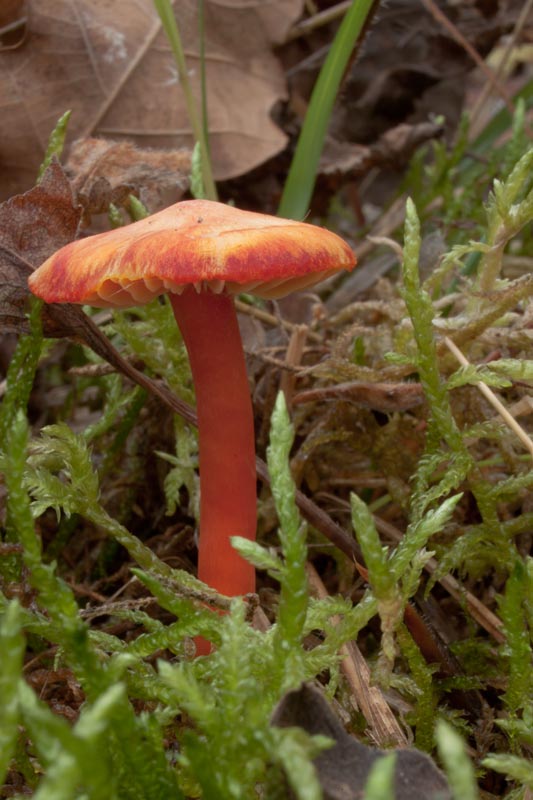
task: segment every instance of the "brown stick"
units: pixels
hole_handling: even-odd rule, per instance
[[[388,746],[405,747],[408,743],[407,739],[396,719],[379,687],[371,684],[371,672],[355,641],[351,641],[342,646],[341,651],[343,658],[341,665],[341,669],[353,693],[359,707],[372,733],[373,738],[379,746]],[[306,570],[313,593],[320,599],[326,598],[328,594],[326,589],[318,574],[312,565],[307,562]],[[340,621],[338,616],[334,616],[331,621],[335,625]]]

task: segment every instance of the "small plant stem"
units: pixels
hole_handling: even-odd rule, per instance
[[[47,168],[51,163],[54,156],[60,157],[62,152],[67,132],[68,123],[72,112],[68,109],[58,120],[55,127],[50,136],[43,160],[38,171],[37,180],[39,184],[43,175]]]
[[[201,117],[198,113],[196,103],[189,78],[183,47],[179,30],[174,14],[172,4],[167,0],[154,0],[154,4],[160,17],[174,56],[185,99],[189,121],[193,130],[193,135],[199,146],[201,155],[203,184],[206,198],[212,200],[217,200],[218,196],[212,172],[208,148]]]
[[[418,269],[418,262],[420,250],[420,226],[414,205],[409,198],[406,205],[406,220],[403,269],[404,299],[413,324],[414,335],[418,350],[417,365],[421,383],[431,410],[426,438],[426,455],[436,452],[441,439],[445,441],[464,474],[470,477],[472,492],[475,498],[485,527],[493,542],[497,542],[500,549],[502,562],[505,557],[509,564],[514,563],[515,550],[505,535],[491,492],[491,487],[481,474],[465,443],[451,410],[448,392],[440,376],[433,325],[434,310],[430,297],[420,284]],[[419,470],[412,497],[413,509],[428,489],[428,475]]]
[[[205,5],[204,0],[198,0],[198,30],[200,47],[199,51],[201,84],[201,119],[205,142],[209,158],[210,160],[209,133],[208,119],[207,96],[206,59],[205,46]]]
[[[505,421],[509,428],[511,428],[533,457],[533,442],[527,434],[492,391],[484,382],[480,381],[476,385],[477,387]],[[444,340],[448,348],[457,359],[462,366],[468,366],[470,363],[452,340],[445,336]]]
[[[475,288],[477,293],[489,293],[494,291],[496,282],[500,276],[502,268],[504,250],[508,240],[506,236],[498,237],[498,241],[493,244],[489,252],[484,255],[479,269]],[[472,309],[479,309],[482,305],[476,297],[476,302],[472,304]]]
[[[405,240],[403,270],[404,298],[409,315],[413,323],[413,331],[418,350],[417,363],[421,383],[430,406],[431,412],[428,431],[428,436],[436,440],[442,437],[453,452],[460,453],[471,460],[464,446],[461,435],[451,411],[447,390],[440,376],[436,342],[433,331],[433,322],[434,310],[430,297],[421,285],[418,269],[418,263],[420,252],[420,225],[414,204],[408,199],[406,206]]]
[[[192,288],[179,295],[170,295],[170,301],[188,351],[196,393],[199,431],[200,487],[200,536],[198,578],[225,595],[243,595],[255,591],[255,570],[231,547],[230,536],[237,535],[254,541],[256,529],[256,493],[255,444],[252,406],[243,350],[233,300],[227,294],[198,293]]]
[[[293,26],[288,35],[285,42],[291,41],[297,38],[308,35],[319,28],[334,21],[348,10],[353,0],[345,0],[331,7],[313,14],[310,18],[305,19]]]

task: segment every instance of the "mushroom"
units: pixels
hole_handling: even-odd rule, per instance
[[[243,595],[255,591],[255,569],[233,549],[229,538],[235,534],[254,541],[256,530],[256,481],[253,412],[242,344],[232,296],[246,291],[264,298],[276,298],[317,283],[341,269],[352,270],[356,262],[353,252],[339,236],[317,226],[241,210],[214,201],[192,200],[178,203],[131,225],[70,243],[50,257],[29,278],[30,291],[49,303],[74,303],[123,308],[147,303],[162,293],[167,293],[190,358],[196,395],[199,431],[200,521],[198,576],[202,581],[227,596]]]

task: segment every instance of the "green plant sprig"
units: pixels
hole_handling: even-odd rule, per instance
[[[453,729],[451,725],[443,720],[439,720],[436,726],[435,737],[440,758],[444,765],[454,800],[480,800],[473,766],[468,757],[464,743],[458,733]]]
[[[490,483],[482,477],[455,421],[451,408],[446,384],[440,376],[438,354],[433,327],[434,309],[429,295],[421,285],[418,273],[418,263],[420,248],[420,225],[414,204],[408,199],[406,210],[404,257],[402,270],[403,284],[402,294],[413,325],[413,335],[417,346],[416,365],[430,410],[425,452],[415,476],[411,504],[415,514],[421,514],[427,505],[429,482],[441,451],[441,441],[445,442],[453,459],[454,471],[449,470],[443,479],[442,486],[433,487],[431,498],[435,497],[443,486],[447,492],[460,485],[463,480],[468,479],[482,517],[485,536],[500,550],[500,559],[512,568],[516,554],[515,548],[505,535],[499,518]]]
[[[90,636],[87,625],[81,620],[77,604],[69,587],[56,575],[54,565],[43,563],[41,542],[35,531],[26,484],[26,471],[50,490],[44,467],[32,473],[27,457],[28,428],[24,415],[19,410],[11,429],[7,451],[2,460],[12,521],[23,550],[23,556],[31,585],[36,589],[38,601],[50,618],[46,632],[60,647],[66,660],[86,692],[92,710],[87,716],[98,717],[99,709],[107,708],[110,752],[114,753],[112,780],[110,771],[105,772],[105,782],[111,787],[117,780],[121,797],[145,796],[157,800],[163,788],[169,797],[181,797],[176,791],[175,775],[168,765],[161,747],[150,754],[153,762],[149,775],[144,768],[144,759],[148,752],[145,731],[147,720],[135,715],[123,687],[114,686],[129,663],[119,654],[112,669],[108,669]],[[88,744],[80,742],[82,727],[73,734],[70,727],[35,697],[31,689],[17,679],[17,701],[21,717],[31,734],[43,762],[50,767],[35,796],[41,798],[71,797],[71,779],[76,785],[83,779],[90,787],[98,776],[88,777],[83,766],[97,758]],[[89,494],[96,492],[96,484],[80,466],[79,453],[74,452],[75,469]],[[13,685],[17,650],[14,646],[12,661],[5,663],[10,666],[8,684],[2,684],[6,693]],[[110,706],[105,694],[110,691],[118,694]],[[104,797],[93,787],[94,798]],[[29,612],[23,611],[24,625]],[[30,617],[28,629],[35,628]],[[54,452],[52,460],[57,461],[58,455]],[[7,702],[6,711],[14,708]],[[96,732],[102,734],[102,724]],[[102,747],[102,739],[99,735],[98,742]]]
[[[531,676],[532,651],[530,638],[533,634],[533,629],[529,629],[530,636],[525,635],[529,628],[526,612],[526,607],[528,587],[528,571],[521,559],[517,558],[514,568],[507,581],[504,594],[500,601],[500,613],[504,626],[506,640],[502,654],[508,662],[508,683],[503,699],[510,713],[514,716],[523,710],[525,705],[533,711],[533,696]]]
[[[31,297],[30,302],[29,320],[30,333],[20,337],[9,365],[6,380],[7,388],[0,409],[0,449],[4,449],[7,435],[19,410],[25,411],[28,403],[42,349],[43,341],[41,315],[43,303],[36,298]]]
[[[306,526],[303,524],[295,503],[295,487],[289,465],[289,457],[294,438],[294,429],[290,421],[283,393],[279,392],[272,416],[270,445],[267,452],[267,462],[272,479],[271,488],[280,522],[279,535],[285,559],[283,568],[275,640],[275,648],[281,653],[299,654],[306,617],[309,594],[305,566],[307,558],[306,535]],[[301,678],[301,665],[296,664],[286,669],[286,688],[295,688]]]
[[[77,605],[69,587],[55,575],[54,565],[45,564],[42,560],[42,546],[40,538],[36,535],[26,484],[28,428],[23,412],[19,411],[11,429],[3,467],[8,494],[8,509],[18,540],[23,547],[23,559],[28,571],[30,584],[38,591],[41,605],[54,620],[58,631],[61,632],[62,646],[71,653],[72,660],[76,665],[89,697],[96,696],[102,688],[101,673],[96,667],[96,654],[86,646],[87,636],[87,627],[79,618]]]
[[[68,109],[58,120],[49,138],[43,160],[39,168],[37,176],[37,182],[39,183],[44,173],[54,157],[59,157],[63,150],[67,132],[68,125],[72,112]]]
[[[428,665],[405,625],[399,624],[396,634],[401,652],[408,662],[412,679],[416,686],[416,691],[413,705],[414,709],[409,721],[415,727],[416,746],[430,753],[433,748],[434,731],[439,695],[433,677],[437,667]]]
[[[487,248],[483,254],[478,268],[475,289],[482,293],[492,291],[501,271],[504,250],[509,241],[530,221],[533,215],[533,191],[530,178],[533,162],[533,148],[530,148],[518,161],[505,181],[495,180],[487,208],[488,227],[487,232]]]
[[[25,648],[25,642],[22,630],[20,616],[20,607],[17,601],[11,601],[3,612],[0,621],[0,651],[2,655],[0,662],[0,785],[3,785],[11,759],[14,754],[18,735],[18,728],[20,716],[17,694],[19,678],[22,671]]]

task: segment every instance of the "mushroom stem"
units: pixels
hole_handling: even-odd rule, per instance
[[[215,294],[209,291],[198,293],[191,286],[181,294],[170,294],[170,302],[189,355],[196,395],[199,433],[200,509],[200,528],[198,577],[211,587],[226,595],[235,596],[255,591],[255,569],[232,548],[229,538],[235,534],[254,541],[256,532],[256,488],[255,443],[252,405],[242,344],[233,299],[226,294]]]

